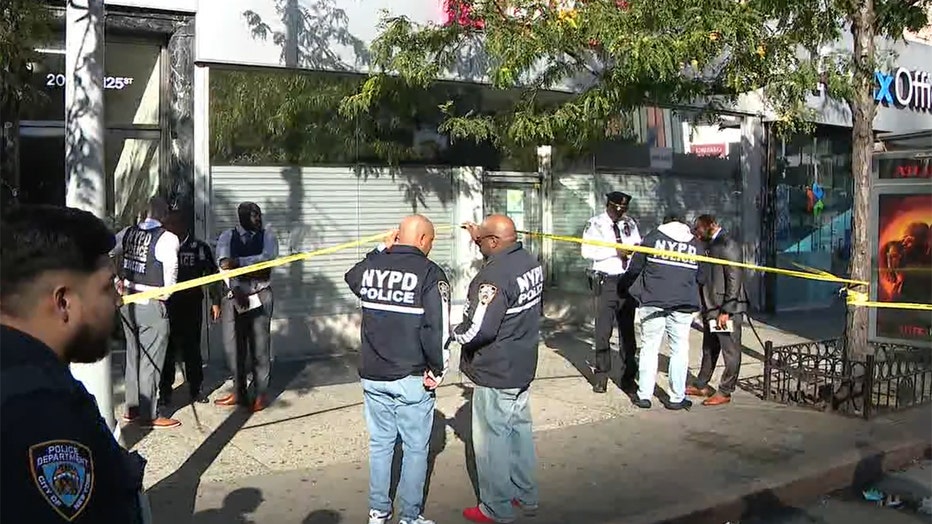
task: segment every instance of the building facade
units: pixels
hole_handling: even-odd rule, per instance
[[[818,135],[784,140],[771,134],[764,106],[747,102],[709,126],[692,125],[687,110],[646,107],[625,115],[628,135],[575,157],[549,146],[503,151],[482,143],[451,142],[437,132],[437,101],[448,100],[493,113],[505,95],[482,86],[468,62],[434,92],[407,101],[392,116],[347,120],[336,114],[339,101],[358,86],[368,68],[368,49],[383,14],[405,15],[420,23],[446,21],[445,0],[106,0],[105,59],[106,160],[108,205],[115,228],[131,223],[155,191],[195,209],[195,233],[209,240],[234,224],[236,204],[247,199],[258,203],[279,235],[282,254],[310,251],[379,232],[411,212],[423,213],[440,225],[478,219],[492,212],[509,213],[522,229],[579,237],[588,217],[601,211],[605,191],[620,190],[634,195],[632,213],[647,231],[669,210],[689,216],[713,212],[743,242],[746,261],[787,266],[798,263],[844,272],[846,213],[850,206],[850,147],[843,110],[826,106]],[[278,268],[274,351],[281,356],[328,352],[354,346],[357,333],[357,302],[342,283],[343,272],[364,253],[360,247]],[[48,93],[48,103],[20,116],[18,187],[25,201],[64,202],[62,63],[62,38],[43,49],[44,62],[37,64],[35,82]],[[549,274],[548,312],[573,312],[561,299],[585,292],[584,266],[576,245],[526,238],[528,245],[542,257]],[[760,308],[781,309],[824,306],[829,292],[804,282],[775,282],[755,275],[749,295]],[[432,257],[447,269],[461,298],[475,268],[476,250],[454,231],[437,239]],[[904,75],[894,70],[893,102],[879,110],[877,130],[900,131],[932,127],[928,109],[896,106],[906,96]],[[902,67],[921,68],[932,61],[928,45],[901,52]],[[809,203],[816,184],[823,191],[819,213]],[[926,91],[911,87],[919,103]],[[910,75],[911,86],[926,81]]]

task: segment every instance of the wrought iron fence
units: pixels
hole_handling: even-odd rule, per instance
[[[932,402],[932,350],[897,344],[872,344],[873,354],[850,358],[839,339],[829,339],[785,346],[775,346],[769,341],[765,343],[764,368],[762,395],[765,400],[829,410],[866,418],[881,412],[895,411],[922,404]]]

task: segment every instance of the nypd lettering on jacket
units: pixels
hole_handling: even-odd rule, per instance
[[[658,250],[680,253],[694,256],[698,254],[696,246],[691,242],[684,242],[668,239],[658,238],[654,243],[653,247]],[[698,263],[694,260],[680,258],[675,256],[667,255],[648,255],[647,261],[668,265],[694,269],[698,267]]]
[[[154,242],[156,238],[152,231],[148,231],[137,227],[131,227],[126,232],[123,241],[123,268],[127,271],[141,274],[145,273]]]
[[[542,268],[538,266],[522,274],[516,279],[518,294],[515,306],[506,311],[506,314],[513,314],[540,303],[543,287],[543,273]]]
[[[376,269],[366,269],[362,276],[362,287],[359,292],[360,297],[366,301],[372,301],[403,305],[412,305],[416,303],[415,291],[418,286],[418,276],[413,273],[394,270]]]
[[[360,298],[362,311],[360,360],[359,373],[362,378],[380,381],[391,381],[414,375],[419,375],[430,369],[438,378],[444,373],[449,359],[450,325],[450,287],[444,271],[415,246],[398,245],[384,251],[374,250],[347,272],[345,279],[352,291]]]

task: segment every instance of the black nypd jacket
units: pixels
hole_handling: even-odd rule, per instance
[[[397,245],[387,250],[375,249],[346,273],[345,280],[351,289],[361,300],[362,314],[359,374],[364,379],[383,381],[397,380],[412,375],[420,375],[428,369],[438,376],[444,372],[448,364],[450,290],[447,278],[443,270],[418,249],[410,246]]]
[[[527,388],[536,375],[542,306],[543,272],[539,262],[519,243],[506,250],[489,257],[469,286],[464,321],[454,329],[454,339],[462,345],[461,369],[476,385],[498,389]]]
[[[641,306],[654,307],[672,311],[693,312],[700,310],[699,284],[705,282],[706,276],[704,266],[693,260],[678,259],[673,257],[635,253],[627,272],[623,285],[630,284],[629,293]],[[702,254],[702,244],[696,239],[687,225],[679,222],[670,222],[662,225],[644,237],[641,245],[661,250],[694,255]]]

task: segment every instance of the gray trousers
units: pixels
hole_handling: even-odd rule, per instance
[[[256,396],[267,394],[271,371],[270,324],[273,311],[273,295],[271,289],[267,288],[257,293],[263,306],[243,313],[236,313],[233,299],[224,298],[222,302],[222,328],[223,344],[229,368],[233,375],[235,392],[241,404],[247,402],[247,377],[252,372]]]
[[[167,351],[169,336],[169,322],[166,304],[157,300],[151,300],[147,303],[131,303],[121,307],[121,315],[126,341],[125,390],[127,409],[137,408],[142,419],[153,420],[158,417],[157,408],[158,387]]]

